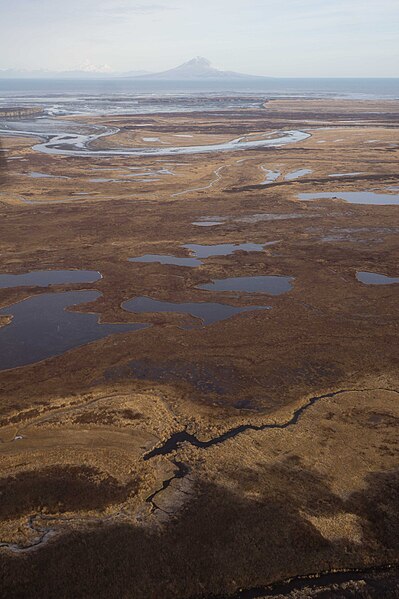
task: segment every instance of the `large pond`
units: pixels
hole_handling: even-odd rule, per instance
[[[129,258],[129,262],[148,263],[157,263],[169,265],[173,265],[191,267],[197,267],[203,264],[202,259],[215,256],[227,256],[237,251],[254,252],[259,252],[263,250],[265,245],[269,245],[276,242],[269,242],[266,244],[246,243],[236,244],[218,244],[210,245],[188,244],[181,246],[185,249],[189,250],[195,257],[180,257],[172,255],[154,254],[147,254],[137,257]]]
[[[198,285],[197,288],[202,290],[213,291],[247,292],[248,293],[266,293],[272,295],[278,295],[291,291],[294,278],[289,276],[251,276],[247,277],[236,277],[220,279],[216,279],[209,283]]]
[[[206,302],[192,302],[182,303],[168,302],[143,296],[134,298],[123,303],[121,307],[130,312],[141,313],[155,313],[163,312],[187,314],[201,320],[204,325],[208,325],[231,317],[237,314],[250,311],[270,309],[270,306],[256,306],[238,307],[220,303]],[[191,326],[182,328],[193,328]]]
[[[359,282],[370,285],[386,285],[395,284],[399,283],[399,277],[390,277],[379,273],[363,271],[359,271],[356,273],[356,277]]]
[[[321,199],[341,199],[349,203],[358,204],[383,205],[399,205],[399,194],[386,194],[374,192],[320,192],[316,193],[302,193],[298,194],[298,198],[305,201]]]
[[[84,270],[39,270],[20,274],[0,274],[0,288],[7,288],[25,286],[35,286],[46,287],[50,285],[55,285],[81,283],[92,283],[101,279],[101,275],[98,271]]]
[[[18,367],[37,362],[63,353],[71,349],[114,334],[137,331],[149,325],[139,323],[125,324],[99,324],[97,314],[66,311],[67,308],[96,300],[101,294],[96,291],[70,291],[58,293],[47,293],[35,296],[1,309],[0,314],[12,316],[11,322],[0,328],[0,370]]]

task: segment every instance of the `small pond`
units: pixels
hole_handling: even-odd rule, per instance
[[[265,244],[249,243],[233,244],[228,243],[224,244],[205,245],[195,244],[187,244],[182,247],[189,250],[198,258],[205,258],[213,256],[227,256],[237,251],[254,252],[262,252]]]
[[[178,257],[171,255],[146,254],[146,255],[130,258],[129,259],[130,262],[143,263],[157,263],[169,265],[173,265],[191,267],[196,267],[201,265],[203,263],[201,261],[193,257]]]
[[[386,285],[395,284],[399,283],[399,277],[390,277],[382,274],[371,272],[363,271],[359,271],[356,273],[356,277],[359,282],[369,285]]]
[[[293,171],[285,175],[285,179],[286,181],[290,181],[295,180],[313,172],[312,171],[311,169],[299,169],[294,171]]]

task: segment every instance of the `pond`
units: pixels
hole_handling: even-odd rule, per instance
[[[199,220],[201,221],[196,221],[192,222],[192,226],[193,225],[201,227],[211,227],[220,225],[224,223],[224,221],[210,220]]]
[[[141,323],[117,324],[99,324],[97,314],[67,311],[67,308],[96,300],[101,294],[96,291],[90,291],[73,291],[57,293],[47,293],[34,296],[4,308],[0,309],[0,315],[9,315],[13,317],[10,323],[0,328],[0,370],[15,368],[36,362],[62,354],[69,350],[117,333],[124,333],[138,331],[149,326]]]
[[[270,309],[270,306],[251,306],[241,307],[233,306],[221,303],[207,302],[192,302],[178,303],[159,300],[144,296],[140,296],[127,301],[122,304],[122,308],[130,312],[141,313],[158,313],[163,312],[188,314],[201,320],[204,326],[227,319],[237,314],[250,311]],[[192,326],[183,326],[187,329],[192,328]]]
[[[276,171],[270,170],[263,166],[261,166],[261,170],[265,173],[265,177],[261,184],[264,185],[270,184],[277,180],[280,177],[281,173],[280,171]]]
[[[197,289],[212,291],[228,291],[235,292],[258,293],[265,293],[277,296],[292,290],[293,277],[287,276],[245,276],[243,277],[236,277],[220,279],[216,279],[209,283],[198,285]]]
[[[130,262],[143,263],[157,263],[169,265],[173,265],[191,267],[199,267],[202,263],[201,261],[193,257],[177,257],[173,255],[149,254],[145,254],[145,255],[132,258],[128,258]]]
[[[153,254],[147,254],[137,257],[129,258],[129,262],[148,263],[156,263],[189,267],[198,267],[204,263],[200,258],[206,258],[216,256],[227,256],[232,254],[237,251],[254,252],[259,252],[263,250],[265,245],[272,244],[276,242],[270,242],[267,244],[245,243],[237,244],[218,244],[210,245],[188,244],[183,245],[182,248],[190,251],[195,256],[189,257],[178,257],[173,255]]]
[[[286,181],[290,181],[295,180],[313,172],[312,171],[311,169],[299,169],[294,171],[293,171],[285,175],[285,179]]]
[[[20,274],[0,274],[0,288],[6,288],[26,286],[30,287],[35,286],[46,287],[52,285],[72,284],[83,283],[94,283],[102,278],[101,274],[97,271],[87,270],[38,270]]]
[[[386,194],[374,192],[362,192],[330,192],[308,193],[297,194],[299,199],[305,201],[321,199],[340,199],[353,204],[387,205],[399,205],[399,194]]]
[[[386,285],[395,284],[399,283],[399,277],[391,277],[378,273],[363,271],[359,271],[356,273],[356,277],[359,282],[369,285]]]
[[[254,252],[262,252],[265,244],[249,243],[239,243],[237,244],[229,243],[223,244],[206,245],[194,244],[187,244],[182,246],[190,251],[198,258],[205,258],[213,256],[227,256],[237,251]]]

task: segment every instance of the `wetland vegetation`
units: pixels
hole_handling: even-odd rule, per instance
[[[0,326],[0,449],[3,468],[0,478],[0,566],[4,596],[71,597],[159,599],[334,596],[339,592],[394,597],[399,555],[397,517],[399,506],[397,429],[399,388],[397,363],[399,270],[398,223],[398,101],[380,99],[288,98],[218,93],[137,98],[133,108],[126,97],[42,98],[40,114],[1,114],[1,139],[7,161],[6,185],[1,187]]]

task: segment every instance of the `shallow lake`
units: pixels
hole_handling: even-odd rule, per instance
[[[226,319],[243,312],[258,310],[270,309],[270,306],[251,306],[243,307],[231,306],[226,304],[209,302],[198,302],[176,303],[163,301],[143,296],[134,298],[123,303],[122,308],[130,312],[143,313],[169,312],[187,314],[202,320],[203,325],[208,325]],[[182,328],[193,328],[186,326]]]
[[[304,193],[298,194],[298,198],[303,201],[322,199],[341,199],[349,203],[358,204],[383,205],[399,205],[399,194],[387,194],[372,192],[320,192],[318,193]]]
[[[285,180],[288,181],[295,180],[313,172],[312,171],[311,169],[299,169],[294,171],[293,171],[285,175]]]
[[[10,323],[0,328],[0,370],[18,367],[37,362],[63,353],[71,349],[114,334],[141,330],[149,325],[140,323],[120,324],[99,324],[97,314],[73,312],[65,310],[69,307],[82,304],[96,300],[102,294],[93,291],[73,291],[57,293],[47,293],[34,296],[4,308],[0,309],[0,315],[9,315],[13,317]]]
[[[170,255],[147,254],[142,256],[132,258],[128,258],[130,262],[147,263],[157,263],[169,265],[173,265],[191,267],[199,267],[202,263],[201,261],[193,257],[178,257]]]
[[[210,227],[217,226],[223,224],[223,221],[220,221],[205,220],[201,221],[196,221],[192,222],[192,225],[203,227]]]
[[[205,258],[215,256],[227,256],[237,251],[256,252],[262,251],[267,244],[244,243],[240,244],[218,244],[210,245],[188,244],[181,246],[189,251],[196,257],[178,257],[173,255],[151,254],[130,258],[129,259],[130,262],[146,263],[155,263],[191,267],[197,267],[203,264],[201,258]],[[268,242],[271,244],[276,242]]]
[[[264,185],[270,184],[277,180],[280,177],[281,173],[280,171],[276,171],[270,170],[265,167],[261,166],[261,170],[265,173],[265,178],[262,182],[261,184]]]
[[[373,285],[387,285],[392,284],[399,283],[399,277],[391,277],[377,273],[364,271],[358,271],[356,275],[357,280],[364,284]]]
[[[29,175],[32,178],[68,178],[66,177],[58,177],[54,175],[37,172],[30,172]]]
[[[266,221],[275,221],[284,220],[313,217],[315,215],[311,215],[296,213],[279,214],[267,213],[259,213],[236,218],[235,222],[249,223],[248,224]]]
[[[198,285],[197,289],[212,291],[229,291],[236,292],[259,293],[266,293],[272,295],[279,295],[290,291],[292,288],[293,277],[287,276],[251,276],[247,277],[236,277],[221,279],[215,279],[210,283]]]
[[[84,270],[39,270],[20,274],[0,274],[0,288],[7,288],[25,286],[35,286],[46,287],[50,285],[56,285],[80,283],[92,283],[101,279],[101,275],[98,271]]]
[[[359,175],[364,174],[363,172],[351,172],[347,173],[334,173],[327,176],[331,177],[351,177]]]
[[[187,244],[182,246],[190,251],[198,258],[205,258],[213,256],[227,256],[237,251],[254,252],[258,252],[263,251],[265,244],[249,243],[233,244],[228,243],[224,244],[205,245],[193,244]]]

